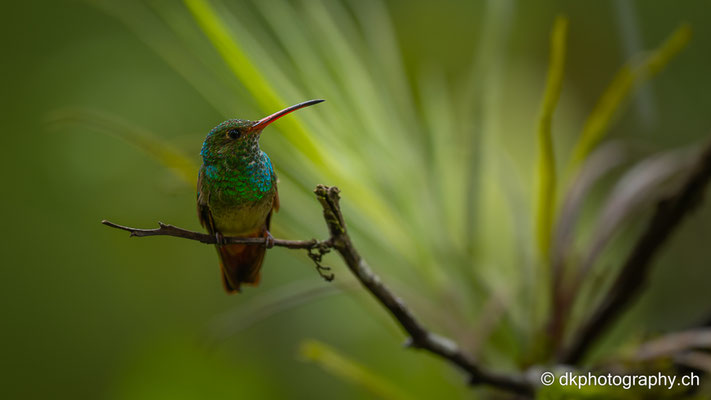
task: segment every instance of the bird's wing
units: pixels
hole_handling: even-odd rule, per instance
[[[280,207],[280,202],[279,198],[278,187],[275,186],[275,192],[272,209],[276,212],[278,212]]]
[[[204,227],[212,234],[216,232],[215,227],[211,212],[208,205],[209,193],[203,190],[202,182],[204,171],[202,167],[199,173],[197,185],[197,207],[198,217],[201,224]]]
[[[280,205],[279,195],[278,191],[277,180],[276,175],[273,175],[273,179],[275,183],[275,191],[273,199],[272,208],[268,214],[266,220],[266,226],[267,230],[270,230],[271,217],[274,212],[278,212]]]

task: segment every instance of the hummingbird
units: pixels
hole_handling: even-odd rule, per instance
[[[241,284],[258,285],[260,278],[260,271],[269,242],[274,241],[269,230],[272,213],[280,208],[276,174],[269,156],[259,148],[259,140],[263,129],[278,119],[292,112],[325,101],[318,99],[299,103],[256,121],[233,119],[222,122],[208,133],[201,150],[203,163],[199,171],[197,187],[197,210],[200,223],[208,232],[216,237],[216,244],[225,291],[229,293],[239,292]],[[224,236],[252,237],[265,238],[265,245],[224,244]]]

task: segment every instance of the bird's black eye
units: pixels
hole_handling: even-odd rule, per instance
[[[232,139],[238,139],[241,135],[241,133],[239,129],[233,128],[234,129],[229,129],[227,132],[228,137]]]

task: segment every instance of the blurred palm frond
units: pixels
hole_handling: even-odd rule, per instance
[[[621,68],[600,97],[593,110],[585,121],[582,132],[573,150],[572,157],[569,164],[569,172],[574,172],[583,160],[585,160],[591,151],[604,137],[615,116],[622,107],[623,102],[635,88],[639,87],[640,83],[653,77],[657,74],[687,45],[693,33],[689,24],[682,24],[656,49],[646,54],[635,57]]]
[[[364,366],[349,358],[323,343],[315,340],[310,340],[302,343],[300,347],[300,355],[307,361],[315,362],[326,371],[343,379],[352,382],[361,386],[379,398],[391,400],[400,400],[410,399],[414,398],[401,389],[385,379],[381,375],[371,371]]]
[[[556,196],[557,178],[552,133],[552,119],[562,88],[565,60],[565,51],[567,35],[568,20],[562,16],[557,16],[551,34],[551,49],[548,76],[538,123],[538,159],[536,171],[537,184],[536,227],[536,236],[542,260],[548,261],[550,250],[551,235],[556,204]]]

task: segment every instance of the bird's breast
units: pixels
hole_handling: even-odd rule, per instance
[[[216,229],[224,234],[234,235],[236,236],[251,233],[261,229],[265,226],[267,217],[271,211],[273,206],[274,197],[270,196],[257,201],[235,204],[227,204],[218,202],[210,204],[210,210],[212,214]]]

